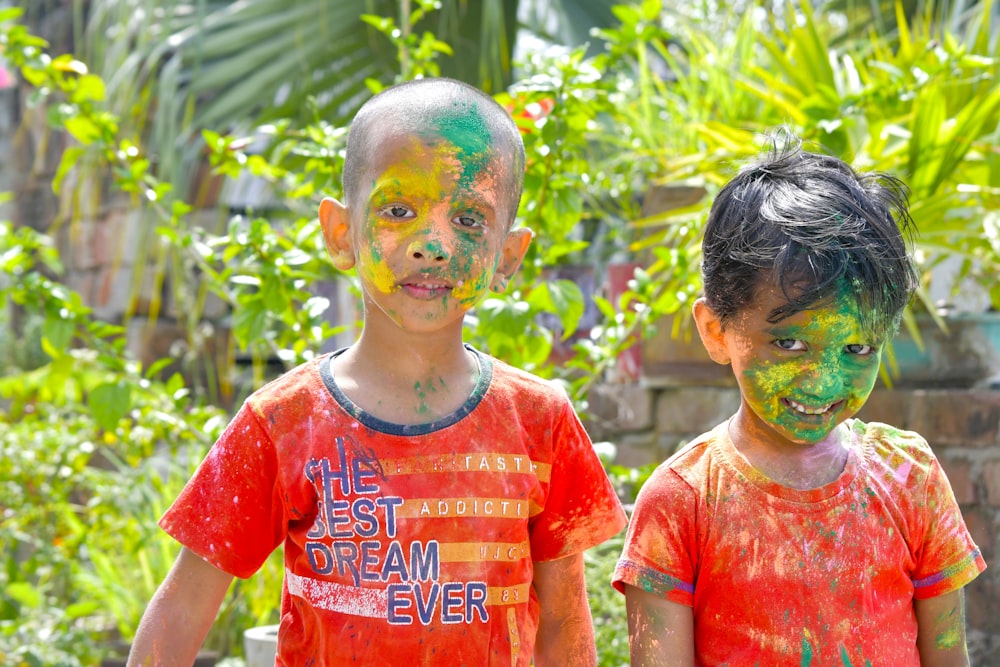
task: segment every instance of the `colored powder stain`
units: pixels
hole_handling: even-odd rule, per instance
[[[808,638],[808,630],[805,630],[806,636],[803,636],[802,643],[802,654],[801,667],[808,667],[812,664],[813,658],[813,647]]]
[[[475,253],[479,246],[475,238],[461,239],[457,247],[452,268],[453,274],[463,276],[462,283],[453,289],[452,294],[459,302],[468,307],[473,306],[487,289],[499,264],[499,256],[495,261],[491,271],[477,270]],[[462,258],[465,262],[459,262]]]
[[[358,269],[364,279],[371,283],[382,293],[389,293],[397,289],[395,276],[391,270],[384,261],[379,246],[374,237],[374,231],[370,229],[366,232],[369,236],[365,245],[366,251],[370,257],[370,261],[359,263]]]
[[[817,398],[831,400],[837,398],[844,389],[843,376],[835,359],[839,354],[839,350],[833,350],[831,354],[823,355],[822,359],[809,364],[798,361],[780,364],[762,364],[755,368],[748,369],[746,373],[760,388],[765,393],[771,395],[779,394],[790,386],[801,381],[802,375],[807,372],[824,380],[822,390],[828,396],[818,396]]]
[[[960,629],[954,626],[936,635],[936,647],[939,649],[950,649],[959,645],[961,641],[961,636]]]
[[[443,177],[448,171],[451,152],[447,147],[433,147],[433,165],[428,165],[420,160],[402,161],[390,165],[382,174],[377,182],[377,189],[398,196],[402,193],[416,194],[430,201],[440,201],[443,197]],[[422,155],[429,149],[416,136],[409,141],[411,153],[418,156]]]
[[[397,289],[396,280],[395,276],[389,267],[373,254],[373,262],[362,265],[366,280],[372,284],[382,293],[391,293]]]
[[[426,245],[426,252],[430,255],[437,257],[441,257],[446,255],[443,245],[440,242],[435,240],[430,240]]]
[[[429,408],[425,401],[426,393],[422,388],[421,384],[419,381],[414,384],[414,389],[420,402],[416,410],[417,414],[425,414],[429,412]]]
[[[456,104],[452,110],[440,114],[435,120],[437,132],[457,149],[457,157],[462,166],[462,174],[458,184],[460,188],[470,188],[491,158],[491,138],[489,129],[478,108],[472,104]]]
[[[841,659],[844,667],[852,667],[852,664],[848,655],[845,647],[841,646]]]
[[[777,365],[766,362],[750,368],[745,371],[745,375],[757,385],[764,394],[773,395],[793,382],[797,377],[799,372],[798,368],[785,365]]]
[[[438,385],[443,389],[446,385],[444,378],[439,376],[436,384],[434,380],[430,380],[425,383],[418,381],[414,384],[414,390],[420,402],[416,410],[417,414],[425,414],[431,411],[426,402],[426,398],[428,394],[435,394],[438,390]]]
[[[487,288],[489,284],[489,277],[484,273],[472,280],[467,279],[459,286],[453,290],[453,296],[461,303],[467,305],[473,305]]]

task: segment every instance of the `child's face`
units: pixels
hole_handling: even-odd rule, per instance
[[[825,439],[837,425],[856,414],[866,401],[876,382],[880,362],[882,341],[874,340],[862,331],[857,301],[843,288],[835,300],[791,316],[776,323],[767,322],[768,315],[786,302],[780,291],[766,288],[753,305],[744,310],[721,334],[742,394],[743,408],[759,419],[764,433],[772,435],[779,443],[814,444]]]
[[[474,306],[491,287],[499,291],[503,286],[500,280],[518,267],[530,240],[529,230],[507,231],[515,212],[503,189],[503,163],[496,158],[493,147],[484,138],[468,140],[460,147],[433,131],[419,134],[401,133],[382,137],[374,147],[361,197],[351,202],[348,235],[352,262],[361,280],[366,303],[366,322],[383,314],[399,326],[414,331],[431,331],[453,323],[459,327],[465,312]]]

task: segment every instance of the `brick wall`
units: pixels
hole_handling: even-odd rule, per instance
[[[968,526],[989,565],[987,571],[966,588],[969,647],[973,666],[1000,665],[1000,551],[1000,391],[897,389],[876,389],[858,417],[867,421],[881,421],[921,433],[929,441],[949,477]],[[599,386],[592,394],[587,426],[594,439],[613,442],[617,447],[616,463],[634,467],[664,460],[681,444],[730,416],[739,405],[739,393],[733,385],[648,387],[635,383]]]

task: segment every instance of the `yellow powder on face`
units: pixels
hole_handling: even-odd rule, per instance
[[[439,201],[443,196],[447,163],[441,156],[449,154],[443,147],[434,148],[434,156],[429,169],[426,159],[419,159],[427,154],[427,149],[415,136],[408,140],[409,153],[418,157],[412,160],[404,159],[390,164],[376,179],[373,185],[372,197],[378,201],[378,206],[384,206],[398,197],[429,203]],[[364,278],[382,293],[390,293],[396,290],[397,277],[382,256],[383,244],[379,241],[379,224],[370,224],[365,229],[368,238],[362,240],[370,261],[363,264]],[[426,210],[418,210],[411,224],[422,224],[426,217]],[[394,235],[406,231],[407,222],[400,222],[393,230]]]
[[[396,276],[392,271],[384,262],[375,259],[373,254],[373,261],[365,264],[363,268],[365,279],[373,285],[379,291],[385,293],[391,293],[397,289],[396,282]]]
[[[482,294],[488,289],[490,279],[492,272],[490,274],[484,273],[480,273],[456,286],[452,293],[455,298],[464,304],[473,304],[477,302]]]
[[[376,181],[375,188],[381,191],[384,185],[394,184],[394,188],[401,192],[409,194],[417,194],[429,201],[441,201],[444,196],[444,189],[442,185],[446,171],[447,164],[440,157],[434,157],[432,169],[427,169],[424,165],[404,162],[391,165]],[[435,149],[435,154],[442,153],[441,149]]]
[[[398,153],[402,157],[388,165],[374,180],[370,205],[385,206],[398,202],[415,209],[413,219],[385,223],[377,221],[377,217],[369,214],[370,223],[365,230],[366,237],[362,242],[369,260],[363,268],[365,279],[381,292],[388,293],[396,289],[397,279],[382,253],[390,254],[394,245],[404,238],[424,232],[433,206],[460,198],[467,189],[461,179],[466,174],[462,171],[461,148],[446,140],[429,143],[410,136],[403,150]],[[492,275],[499,263],[498,255],[490,272],[478,259],[480,242],[470,238],[458,240],[458,245],[451,250],[452,258],[451,270],[458,279],[451,295],[468,308],[474,305],[489,288]]]

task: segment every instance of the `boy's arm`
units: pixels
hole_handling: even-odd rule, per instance
[[[128,667],[164,667],[192,665],[201,646],[215,619],[233,576],[211,565],[186,548],[182,548],[178,558],[152,598],[140,622],[128,660]]]
[[[969,663],[966,639],[963,589],[959,589],[946,594],[926,599],[913,600],[918,627],[917,644],[922,667],[968,667]]]
[[[631,664],[635,667],[694,667],[694,643],[693,612],[691,607],[673,602],[630,585],[625,585],[625,593],[629,632]]]
[[[550,665],[570,665],[587,667],[596,665],[596,649],[584,575],[584,561],[582,552],[556,560],[534,562],[533,586],[538,598],[540,614],[534,654],[536,667],[546,667]]]

